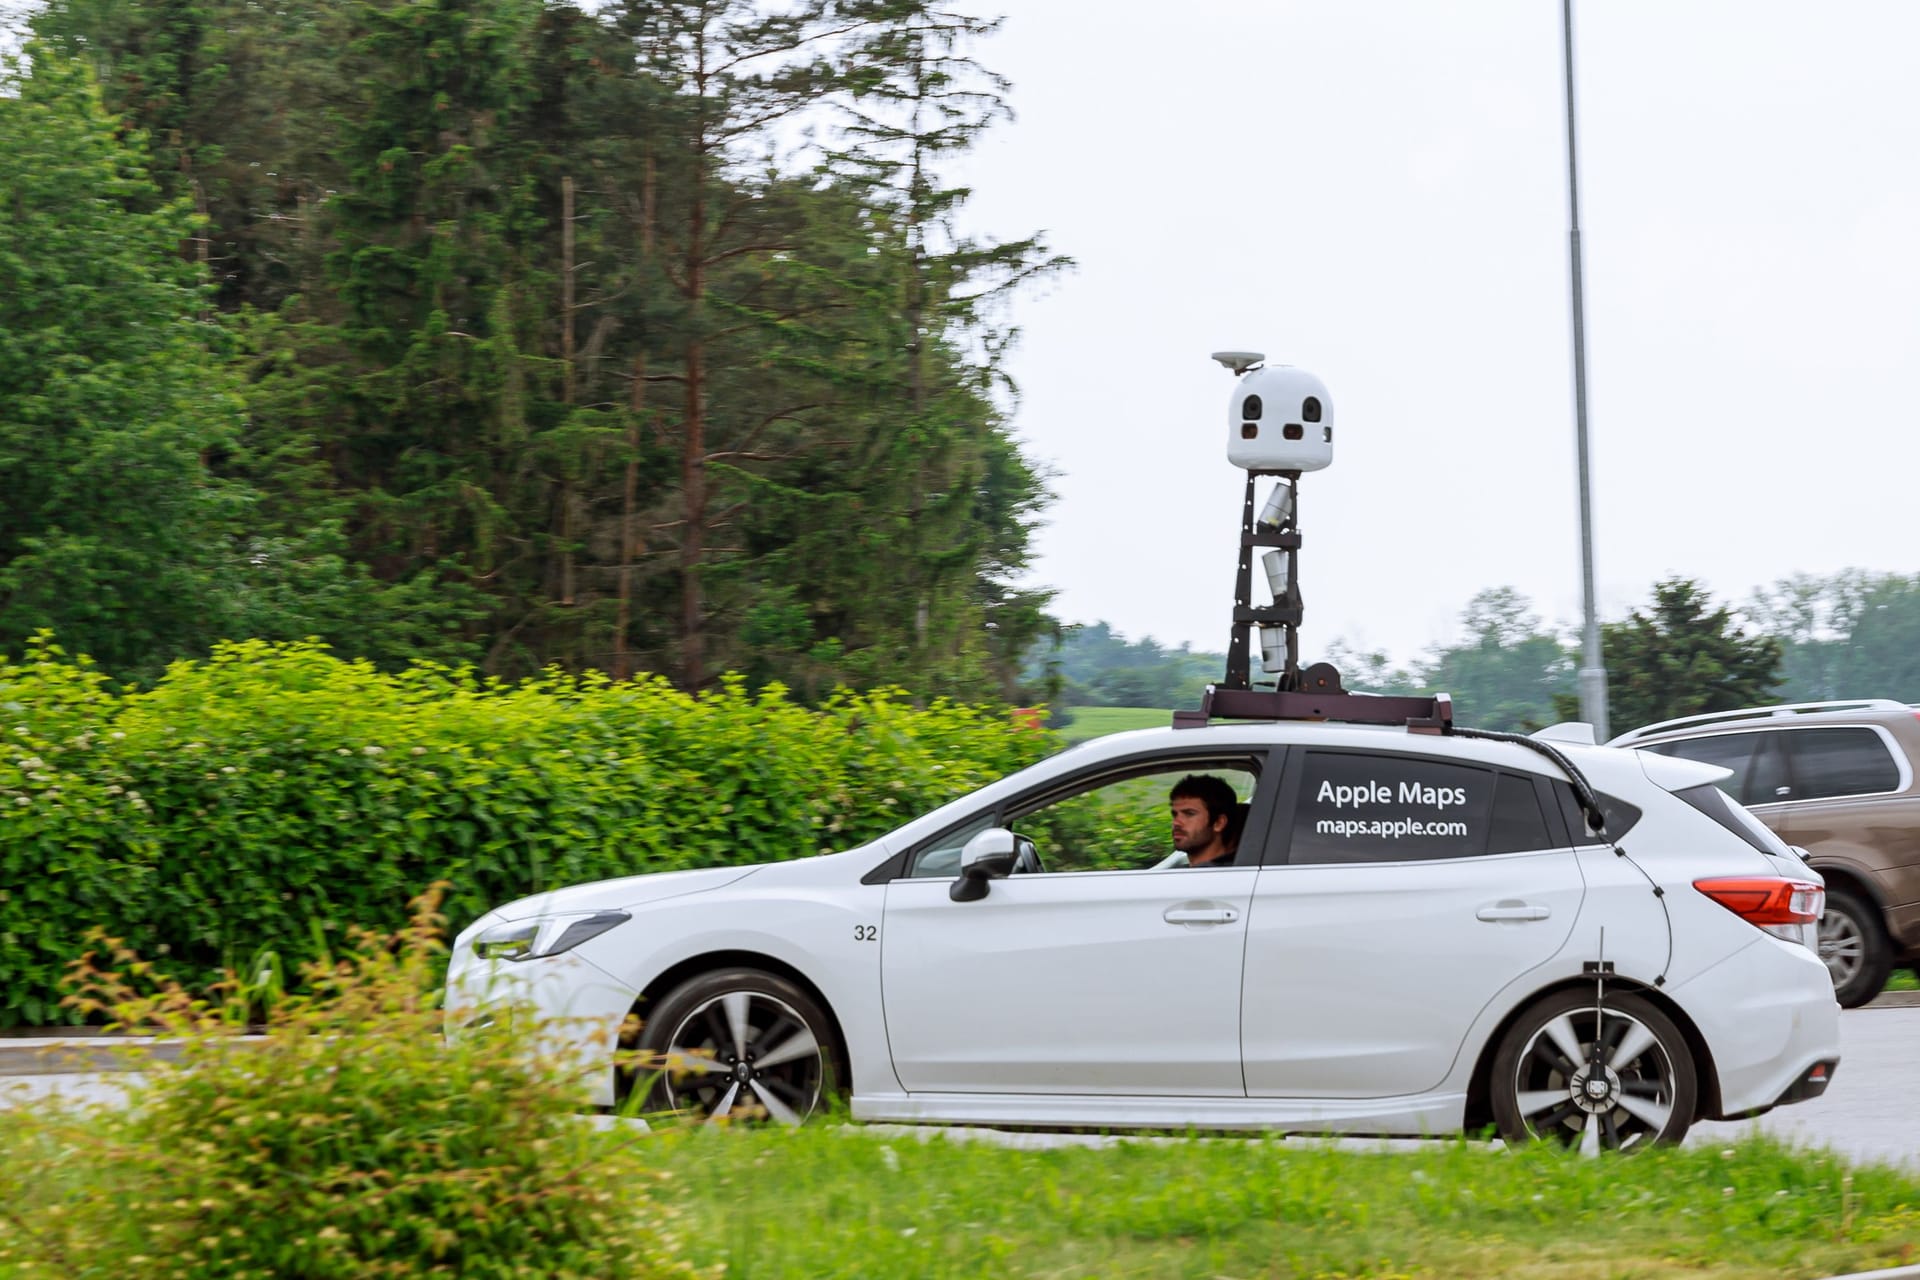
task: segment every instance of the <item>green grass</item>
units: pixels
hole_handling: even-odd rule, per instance
[[[1072,712],[1072,721],[1059,732],[1068,743],[1074,743],[1116,732],[1151,727],[1166,727],[1172,724],[1172,710],[1108,707],[1075,707]]]
[[[1664,1150],[1634,1157],[1584,1160],[1556,1150],[1505,1151],[1482,1144],[1440,1143],[1413,1153],[1340,1150],[1320,1143],[1233,1138],[1034,1150],[847,1126],[815,1126],[799,1130],[676,1131],[663,1134],[651,1160],[672,1173],[664,1194],[680,1212],[680,1236],[696,1264],[723,1266],[730,1280],[827,1280],[832,1277],[1036,1277],[1450,1277],[1653,1278],[1816,1277],[1910,1262],[1920,1241],[1920,1178],[1890,1169],[1849,1167],[1836,1157],[1754,1140],[1732,1148]]]

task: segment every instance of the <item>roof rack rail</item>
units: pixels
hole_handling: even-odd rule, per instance
[[[1829,711],[1870,710],[1908,710],[1910,705],[1890,699],[1869,699],[1837,700],[1784,704],[1699,714],[1671,719],[1631,730],[1612,739],[1612,744],[1623,744],[1679,727],[1719,723],[1733,723],[1780,718]]]
[[[1414,732],[1445,734],[1453,732],[1453,713],[1450,695],[1442,693],[1429,697],[1376,695],[1345,692],[1336,669],[1322,662],[1301,673],[1300,690],[1240,688],[1208,684],[1198,709],[1175,711],[1172,726],[1177,729],[1202,727],[1219,720],[1331,721],[1375,725],[1402,725]]]

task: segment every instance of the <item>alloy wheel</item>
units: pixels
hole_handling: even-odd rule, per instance
[[[1859,924],[1851,915],[1841,911],[1828,910],[1823,916],[1818,927],[1818,954],[1827,967],[1836,989],[1845,986],[1859,971],[1866,957],[1866,941]]]
[[[1557,1012],[1535,1030],[1517,1056],[1512,1080],[1514,1108],[1529,1137],[1557,1141],[1590,1156],[1604,1150],[1628,1151],[1647,1146],[1672,1130],[1678,1083],[1674,1060],[1658,1032],[1631,1012],[1609,1007],[1603,1012],[1591,1006]]]
[[[675,1027],[661,1061],[665,1097],[670,1106],[696,1111],[710,1121],[726,1118],[750,1118],[762,1113],[781,1124],[799,1124],[819,1105],[826,1074],[826,1056],[806,1018],[785,1001],[766,993],[736,990],[720,994],[696,1006]]]

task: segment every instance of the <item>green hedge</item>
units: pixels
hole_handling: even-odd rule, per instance
[[[851,847],[1045,754],[1058,739],[1013,725],[1003,713],[942,703],[919,710],[902,693],[842,694],[816,711],[795,705],[778,686],[751,693],[737,680],[693,698],[652,677],[623,683],[557,674],[512,685],[429,664],[389,675],[311,644],[228,643],[205,662],[176,663],[151,690],[117,692],[106,675],[43,638],[20,661],[0,663],[0,1026],[62,1022],[60,976],[98,925],[190,986],[272,950],[290,972],[324,945],[316,925],[397,930],[409,899],[435,880],[450,881],[449,925],[456,930],[489,906],[554,886],[641,872],[786,859]]]

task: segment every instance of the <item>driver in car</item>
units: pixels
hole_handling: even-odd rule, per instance
[[[1185,855],[1185,866],[1233,866],[1237,850],[1239,831],[1235,820],[1238,810],[1236,795],[1232,785],[1217,776],[1191,773],[1175,784],[1168,795],[1174,852],[1163,865],[1180,865],[1180,855]]]

